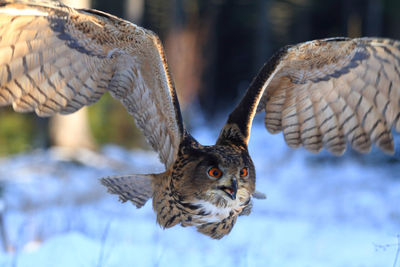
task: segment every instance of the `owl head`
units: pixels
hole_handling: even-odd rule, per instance
[[[232,209],[242,207],[248,204],[251,196],[255,190],[255,169],[246,147],[241,146],[229,145],[217,143],[216,145],[210,146],[204,146],[198,145],[185,152],[186,157],[184,161],[184,167],[179,169],[184,170],[184,174],[178,179],[174,179],[176,182],[175,189],[186,201],[190,201],[193,204],[208,203],[215,207]]]

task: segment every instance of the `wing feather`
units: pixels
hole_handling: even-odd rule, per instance
[[[276,90],[275,92],[271,92],[271,95],[270,100],[266,105],[265,109],[266,111],[265,116],[265,120],[264,120],[267,130],[272,133],[276,133],[282,131],[282,112],[284,108],[286,97],[286,92],[289,90]]]
[[[298,95],[292,93],[295,91],[288,91],[287,96],[282,114],[282,126],[284,134],[284,137],[288,145],[293,148],[296,148],[300,146],[300,132],[298,118],[298,111],[297,107]]]
[[[321,115],[319,120],[319,124],[322,129],[324,129],[322,134],[323,136],[324,144],[331,153],[339,155],[344,153],[346,147],[345,134],[346,129],[342,126],[342,122],[345,120],[344,117],[343,109],[345,105],[345,101],[336,90],[330,90],[330,88],[334,86],[332,81],[326,85],[321,87],[321,90],[316,90],[316,92],[320,92],[322,95],[321,104],[324,104],[321,108]],[[327,86],[330,84],[332,86]]]
[[[300,127],[300,139],[301,141],[307,149],[313,152],[319,152],[322,147],[322,140],[319,127],[316,123],[316,118],[314,110],[316,108],[313,102],[313,98],[309,91],[311,88],[305,88],[304,93],[304,97],[302,101],[297,103],[299,112],[298,112]]]
[[[373,143],[387,153],[393,153],[394,149],[392,132],[392,128],[399,132],[400,128],[400,42],[395,40],[378,38],[362,38],[356,39],[337,38],[312,41],[286,48],[284,52],[280,52],[280,60],[273,59],[275,71],[271,77],[266,77],[262,88],[251,85],[246,95],[251,91],[254,96],[256,89],[262,93],[257,109],[258,112],[265,111],[265,126],[272,134],[282,131],[287,144],[292,147],[303,146],[310,151],[317,152],[323,147],[332,153],[340,155],[345,151],[347,141],[355,150],[365,153],[369,152]],[[264,75],[265,65],[255,80]]]
[[[166,60],[161,43],[156,35],[131,23],[102,12],[94,10],[76,10],[55,2],[36,3],[24,1],[2,1],[0,7],[0,106],[12,105],[17,112],[35,112],[40,116],[50,116],[56,113],[68,114],[95,102],[107,91],[122,102],[129,113],[133,115],[137,125],[143,132],[147,140],[159,155],[162,162],[168,167],[174,162],[184,129],[177,98],[173,83],[169,73]]]

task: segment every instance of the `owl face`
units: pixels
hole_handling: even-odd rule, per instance
[[[188,162],[185,167],[185,174],[180,181],[180,185],[174,188],[180,189],[178,193],[193,204],[206,203],[218,208],[239,209],[248,204],[251,196],[255,189],[255,173],[254,166],[250,157],[246,149],[230,146],[214,145],[216,146],[206,146],[194,149],[189,154]]]

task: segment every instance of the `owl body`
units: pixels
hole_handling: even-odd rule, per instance
[[[172,168],[172,172],[167,172],[153,178],[153,207],[157,214],[157,220],[160,225],[166,228],[179,224],[183,226],[196,226],[199,231],[215,238],[220,238],[231,231],[238,215],[249,214],[251,209],[251,196],[255,190],[255,176],[254,167],[246,148],[240,146],[228,145],[202,146],[192,137],[188,135],[182,143],[177,159]],[[214,177],[208,173],[215,167],[221,172]],[[246,176],[240,173],[243,169],[247,170]]]

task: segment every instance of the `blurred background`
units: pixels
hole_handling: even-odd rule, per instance
[[[186,124],[190,128],[201,122],[201,118],[206,117],[208,126],[220,126],[247,88],[250,82],[270,56],[282,46],[314,39],[338,36],[358,37],[363,36],[381,36],[400,39],[400,2],[396,0],[258,0],[251,1],[235,0],[174,0],[170,1],[150,0],[109,1],[105,0],[74,0],[69,2],[70,6],[95,8],[119,16],[156,32],[163,42],[184,114]],[[115,143],[129,148],[146,146],[141,134],[137,132],[133,122],[120,104],[107,95],[97,104],[75,115],[73,119],[64,120],[62,115],[53,120],[40,119],[30,114],[23,115],[12,112],[11,108],[0,108],[0,155],[8,155],[51,145],[64,146],[83,146],[93,149],[107,143]],[[75,136],[71,141],[69,136]]]
[[[130,173],[157,173],[163,170],[156,154],[149,150],[144,139],[121,104],[106,94],[98,103],[71,115],[39,118],[31,114],[17,114],[10,108],[0,108],[0,248],[0,266],[205,266],[400,266],[400,137],[395,134],[395,155],[386,155],[374,148],[369,155],[361,155],[350,150],[342,157],[335,157],[325,152],[315,155],[300,149],[294,150],[287,147],[281,134],[271,136],[264,128],[262,115],[255,118],[249,149],[257,170],[257,189],[267,194],[267,200],[255,200],[252,215],[239,219],[231,234],[218,242],[197,233],[194,228],[175,227],[164,231],[156,225],[151,203],[138,210],[129,204],[119,204],[116,196],[107,194],[98,181],[99,177]],[[285,45],[316,39],[339,36],[378,36],[400,39],[400,1],[393,0],[162,0],[72,0],[64,2],[74,7],[98,9],[122,17],[157,33],[163,42],[181,105],[186,126],[202,144],[213,144],[229,113],[239,100],[258,71],[273,53]]]

